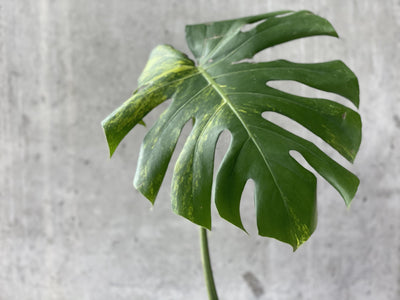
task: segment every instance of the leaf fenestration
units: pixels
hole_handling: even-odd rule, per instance
[[[320,90],[338,94],[346,98],[357,108],[359,103],[359,92],[357,79],[351,70],[341,61],[309,64],[301,64],[282,60],[259,63],[244,63],[239,61],[252,57],[261,50],[298,38],[320,35],[338,36],[328,21],[307,11],[293,12],[285,11],[238,19],[190,26],[185,27],[187,42],[196,60],[197,65],[185,55],[170,46],[162,45],[155,48],[139,80],[139,87],[134,95],[104,121],[103,125],[112,154],[125,135],[155,107],[167,99],[172,99],[170,106],[161,115],[143,140],[134,182],[135,187],[153,203],[156,198],[183,127],[190,119],[194,120],[194,126],[175,164],[172,182],[171,198],[174,211],[195,223],[210,229],[214,155],[217,140],[223,130],[229,130],[232,136],[231,144],[216,175],[214,196],[217,208],[221,216],[238,227],[244,229],[239,210],[242,191],[247,180],[252,179],[255,184],[255,204],[259,234],[263,236],[269,236],[290,244],[295,249],[308,239],[316,227],[316,177],[289,155],[290,150],[298,151],[313,168],[335,188],[349,205],[356,192],[359,182],[356,176],[337,163],[312,143],[264,119],[261,113],[271,111],[289,117],[323,139],[349,161],[353,162],[361,141],[361,120],[359,114],[351,108],[327,99],[308,98],[286,93],[267,85],[270,80],[293,80]],[[244,26],[258,22],[251,30],[242,30]]]

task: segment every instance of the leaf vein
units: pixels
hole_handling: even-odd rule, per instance
[[[268,158],[262,150],[256,139],[253,135],[250,130],[241,117],[239,113],[235,108],[227,96],[224,92],[214,80],[203,68],[199,66],[198,68],[200,72],[204,77],[216,91],[227,105],[229,106],[232,111],[238,119],[246,131],[253,143],[257,149],[272,177],[275,184],[280,194],[286,208],[289,209],[286,202],[286,197],[284,193],[279,185],[277,180],[275,176],[269,163]]]

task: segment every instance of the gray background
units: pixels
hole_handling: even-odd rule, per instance
[[[126,99],[136,87],[136,81],[152,48],[161,43],[169,43],[186,53],[183,25],[287,9],[308,9],[330,20],[342,39],[323,37],[292,42],[266,51],[255,59],[284,58],[301,62],[315,62],[340,58],[359,76],[361,92],[361,113],[363,121],[363,142],[354,166],[347,163],[319,140],[315,142],[360,177],[362,183],[350,209],[346,208],[338,193],[319,177],[319,225],[313,236],[295,254],[288,245],[256,235],[251,184],[245,188],[242,207],[244,222],[250,234],[245,234],[219,217],[213,207],[213,230],[209,236],[217,286],[221,299],[330,299],[391,300],[400,299],[400,153],[400,95],[399,91],[400,43],[400,0],[230,1],[143,1],[121,0],[22,1],[2,0],[0,6],[0,300],[127,299],[207,299],[199,256],[197,227],[171,212],[169,198],[170,171],[154,208],[131,186],[139,147],[146,130],[143,126],[130,134],[110,161],[100,121]],[[286,88],[300,94],[309,95],[309,89],[292,85]],[[221,159],[229,137],[225,137],[218,147],[217,160]],[[156,117],[153,113],[146,120],[151,124]],[[309,133],[294,129],[307,137]]]

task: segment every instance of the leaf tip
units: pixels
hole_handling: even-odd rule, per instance
[[[109,157],[111,158],[113,155],[118,145],[114,143],[112,136],[109,132],[107,126],[107,125],[109,118],[105,118],[101,123],[101,125],[103,129],[104,134],[106,138],[107,143],[109,150]]]
[[[134,179],[132,183],[134,188],[138,191],[151,203],[152,207],[153,207],[156,200],[158,189],[156,193],[153,188],[145,184],[144,183],[141,179],[139,174],[141,173],[138,170],[135,175]]]
[[[290,243],[292,247],[293,251],[294,252],[298,250],[300,246],[304,244],[310,237],[312,233],[312,232],[305,235],[300,236],[302,237],[296,237],[295,240]]]
[[[117,147],[118,146],[114,146],[113,144],[108,143],[109,153],[109,158],[112,158],[113,155]]]
[[[360,94],[359,83],[358,79],[354,74],[354,87],[355,85],[354,92],[354,103],[357,108],[358,110],[359,108],[359,102]]]
[[[349,209],[353,199],[355,196],[359,186],[360,182],[359,178],[357,176],[353,175],[353,179],[354,181],[352,184],[352,189],[347,192],[349,193],[343,193],[342,196],[345,202],[346,207]]]
[[[333,37],[340,38],[339,34],[337,32],[334,28],[332,24],[329,22],[328,22],[331,26],[332,27],[331,32],[331,36]]]

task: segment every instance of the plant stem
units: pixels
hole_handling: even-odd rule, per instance
[[[205,279],[208,292],[209,300],[218,300],[218,298],[214,281],[212,269],[210,259],[207,234],[207,229],[203,227],[200,227],[201,249],[202,262]]]

